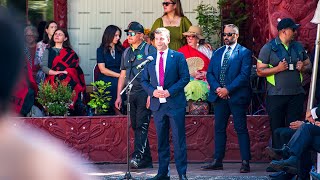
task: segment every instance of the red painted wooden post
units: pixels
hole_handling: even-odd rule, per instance
[[[67,28],[67,0],[54,0],[54,20],[58,23],[59,27],[66,28]]]

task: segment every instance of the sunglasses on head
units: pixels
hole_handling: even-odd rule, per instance
[[[136,36],[134,35],[139,34],[141,33],[131,32],[127,32],[127,34],[126,32],[127,36]]]
[[[222,33],[223,36],[227,36],[230,37],[234,34],[236,33]]]
[[[170,4],[177,4],[173,2],[163,2],[162,5],[168,6]]]

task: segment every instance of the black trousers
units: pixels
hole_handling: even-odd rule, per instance
[[[294,130],[288,127],[283,127],[275,129],[273,134],[274,138],[274,143],[273,141],[274,146],[278,148],[283,148],[281,147],[285,144],[289,144],[288,143],[295,132],[297,130]]]
[[[152,160],[149,143],[148,138],[148,131],[150,120],[151,115],[151,111],[150,110],[146,108],[146,104],[148,95],[145,91],[140,91],[130,95],[130,112],[131,124],[132,128],[134,131],[135,138],[134,139],[134,148],[133,157],[136,157],[144,160],[145,161],[151,162]]]
[[[283,147],[276,147],[276,144],[273,143],[276,141],[274,134],[274,131],[278,128],[285,127],[289,127],[289,124],[294,121],[298,120],[302,117],[303,113],[303,104],[305,96],[304,94],[300,94],[296,95],[268,95],[266,99],[267,111],[269,116],[270,122],[270,126],[272,133],[272,144],[274,148],[279,148]]]

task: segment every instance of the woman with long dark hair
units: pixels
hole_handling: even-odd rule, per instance
[[[170,31],[170,39],[169,48],[175,50],[177,50],[185,44],[186,44],[186,41],[182,33],[187,31],[192,24],[189,19],[185,16],[184,15],[180,0],[163,0],[162,4],[164,11],[164,12],[163,16],[157,19],[156,20],[153,24],[151,30],[152,31],[160,27],[164,27]]]
[[[45,50],[43,57],[43,61],[41,66],[43,71],[47,74],[46,81],[52,84],[54,84],[56,80],[59,80],[70,85],[70,86],[76,93],[73,99],[73,106],[81,95],[79,94],[85,91],[85,87],[84,75],[82,70],[79,65],[79,59],[76,53],[72,49],[69,38],[68,32],[64,29],[58,28],[54,33],[49,43],[50,47]]]
[[[45,49],[49,47],[49,42],[53,35],[53,34],[57,28],[57,23],[54,21],[49,21],[45,26],[45,28],[43,36],[43,40],[37,43],[36,50],[35,59],[35,63],[36,65],[40,65],[42,62],[43,54],[45,50]],[[41,70],[43,69],[39,69],[36,75],[36,77],[35,79],[37,84],[38,84],[45,79],[45,73]],[[40,36],[42,36],[41,34]]]
[[[106,90],[109,91],[112,98],[109,104],[110,108],[108,110],[108,114],[120,114],[119,110],[114,107],[114,103],[117,96],[118,79],[120,75],[120,68],[122,53],[124,49],[120,41],[121,36],[121,32],[120,28],[114,25],[108,25],[105,30],[102,37],[102,41],[99,48],[97,48],[97,62],[100,72],[97,80],[102,80],[105,82],[111,82],[111,86]]]

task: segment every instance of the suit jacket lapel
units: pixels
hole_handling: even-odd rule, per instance
[[[169,72],[170,67],[172,67],[173,59],[174,58],[173,54],[174,54],[172,50],[170,49],[169,48],[166,60],[166,65],[164,79],[165,81],[168,74],[168,70]]]
[[[228,61],[228,62],[226,70],[227,71],[231,64],[233,60],[237,57],[238,57],[239,49],[239,44],[237,44],[233,51],[232,52],[232,53]]]
[[[155,81],[155,84],[159,85],[157,84],[159,84],[158,79],[156,73],[156,67],[157,69],[156,64],[157,55],[156,53],[153,57],[154,59],[155,60],[151,61],[149,67],[151,68],[150,71],[150,78],[154,78],[155,79],[151,79],[150,81],[152,84],[152,81]]]
[[[218,73],[220,76],[221,67],[223,59],[223,53],[225,50],[226,46],[224,46],[221,50],[221,52],[220,50],[218,55],[217,53],[217,57],[221,59],[217,59],[216,63],[217,61],[218,63],[217,65],[218,71],[216,71],[220,73]]]

